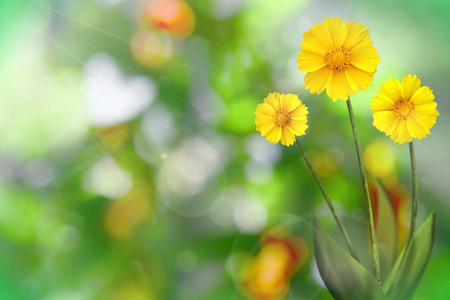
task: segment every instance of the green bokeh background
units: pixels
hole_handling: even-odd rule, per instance
[[[296,59],[303,32],[326,17],[337,16],[366,24],[381,60],[372,86],[352,98],[363,147],[380,140],[390,143],[396,155],[396,167],[400,182],[410,189],[408,146],[395,144],[372,127],[369,102],[383,82],[390,77],[401,79],[406,74],[415,74],[434,91],[440,114],[431,135],[416,143],[420,190],[420,222],[433,210],[437,210],[437,235],[433,254],[416,294],[416,300],[450,299],[448,272],[450,267],[449,178],[449,96],[450,4],[441,0],[420,1],[246,0],[206,0],[186,1],[195,14],[196,28],[190,37],[175,38],[154,30],[170,41],[173,50],[169,58],[161,58],[163,67],[151,68],[138,64],[131,55],[130,40],[139,27],[139,1],[111,0],[36,0],[28,1],[2,0],[0,6],[0,299],[245,299],[236,286],[234,262],[257,251],[259,238],[265,230],[280,226],[295,235],[300,230],[306,240],[312,210],[326,211],[319,191],[295,148],[268,144],[254,129],[254,108],[270,92],[296,93],[309,108],[309,129],[301,142],[312,157],[325,153],[335,158],[337,169],[324,177],[324,183],[348,223],[357,221],[363,210],[362,195],[346,107],[342,101],[334,103],[324,95],[312,95],[304,88],[303,75],[297,68]],[[137,91],[129,83],[138,76],[146,82],[152,99],[135,114],[107,129],[93,122],[88,112],[91,90],[86,88],[92,74],[105,74],[105,70],[91,69],[99,53],[119,70],[118,83],[131,93]],[[288,299],[332,299],[314,278],[314,260],[310,257],[309,262],[292,280]],[[111,104],[118,100],[111,94]],[[357,238],[359,230],[350,233]]]

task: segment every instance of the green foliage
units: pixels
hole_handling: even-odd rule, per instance
[[[383,292],[381,287],[372,275],[365,268],[338,245],[325,230],[315,215],[313,219],[314,235],[314,240],[316,259],[320,274],[329,291],[336,300],[366,299],[369,300],[383,300],[388,299]]]
[[[354,299],[366,299],[381,300],[386,299],[405,300],[412,299],[418,284],[424,272],[431,254],[434,242],[435,228],[435,213],[432,213],[417,231],[415,232],[412,244],[406,261],[405,268],[402,273],[398,284],[389,292],[399,268],[404,249],[397,258],[394,266],[388,269],[388,277],[379,284],[368,270],[353,258],[337,244],[325,230],[315,215],[313,220],[314,232],[314,241],[317,264],[322,278],[328,289],[335,299],[347,300]],[[391,252],[379,252],[383,262],[382,267],[389,267],[390,260],[395,250],[391,248]],[[394,242],[387,232],[382,233],[378,232],[381,241]],[[380,201],[385,201],[386,195],[381,195]],[[387,230],[382,228],[378,227],[379,230]],[[383,255],[391,256],[387,258]],[[382,215],[386,216],[385,211]]]
[[[387,192],[380,182],[377,182],[376,186],[378,197],[378,221],[376,225],[376,235],[379,246],[381,277],[382,282],[386,279],[395,261],[397,252],[398,234],[398,221],[396,217],[394,207],[392,201],[387,194]]]
[[[390,294],[393,299],[403,300],[412,299],[413,295],[429,261],[433,247],[435,234],[435,222],[436,214],[433,212],[422,225],[414,234],[411,246],[407,256],[405,267],[402,273],[399,281],[396,287],[392,290]],[[389,275],[387,279],[383,284],[383,290],[387,292],[393,283],[396,274],[400,265],[401,258],[405,249],[403,249]]]
[[[141,66],[131,55],[133,34],[144,24],[137,17],[144,10],[134,4],[147,1],[89,0],[0,0],[0,178],[0,299],[146,299],[150,300],[245,299],[237,287],[239,276],[227,270],[235,251],[250,259],[259,249],[261,236],[268,230],[277,228],[288,220],[301,220],[309,224],[311,212],[324,203],[318,188],[295,148],[269,144],[255,132],[254,109],[270,91],[296,93],[310,109],[309,126],[304,141],[308,154],[331,153],[337,167],[323,176],[324,184],[348,222],[356,225],[348,231],[352,237],[361,237],[354,244],[366,246],[362,219],[363,211],[362,196],[345,102],[332,103],[325,95],[316,95],[304,90],[304,82],[295,62],[303,30],[322,18],[323,2],[291,0],[252,0],[248,1],[204,0],[186,1],[196,16],[196,30],[188,38],[172,38],[165,33],[163,41],[171,40],[173,51],[161,68]],[[434,87],[438,103],[447,90],[446,75],[449,69],[441,55],[427,55],[437,50],[445,54],[449,41],[447,6],[443,8],[443,0],[423,1],[415,0],[408,6],[391,3],[389,13],[374,5],[365,15],[354,12],[365,11],[370,1],[333,3],[355,22],[370,22],[375,45],[384,58],[391,52],[405,55],[407,70],[396,61],[383,60],[372,86],[352,98],[363,148],[376,137],[384,137],[372,128],[368,103],[384,77],[402,75],[413,65],[424,72],[424,82],[441,82]],[[87,93],[86,62],[101,52],[115,61],[125,83],[130,76],[144,77],[155,84],[155,97],[152,103],[132,119],[113,128],[97,128],[87,118]],[[349,291],[357,299],[371,299],[380,293],[369,269],[352,260],[314,220],[319,267],[329,276],[325,280],[339,300]],[[427,198],[420,207],[425,210],[440,201],[442,216],[436,245],[437,251],[417,292],[417,299],[447,300],[450,292],[446,276],[450,263],[448,247],[450,227],[444,216],[449,213],[446,200],[439,196],[435,176],[444,181],[425,161],[422,183],[428,183]],[[131,176],[133,193],[127,199],[110,197],[88,187],[99,162],[106,159]],[[435,221],[428,219],[418,232],[400,286],[417,286],[431,252]],[[291,278],[290,292],[285,299],[333,299],[312,275],[313,245],[309,240],[310,260]],[[380,191],[378,240],[387,246],[381,250],[383,279],[394,263],[395,220],[385,194]],[[188,187],[206,173],[209,180],[197,185],[209,193],[191,198],[180,195],[171,203],[161,197],[161,185]],[[434,134],[419,145],[422,152],[444,157],[449,153],[435,146],[437,140],[447,138],[445,107],[440,104],[442,112]],[[181,152],[167,180],[161,180],[160,170],[173,155],[194,140],[203,140],[202,147]],[[424,41],[404,53],[403,42],[382,44],[378,37],[386,32]],[[170,203],[195,209],[201,198],[203,213],[193,218],[171,210]],[[245,226],[259,219],[252,202],[268,223],[254,232],[244,232]],[[107,188],[117,186],[106,169],[101,178]],[[406,167],[397,171],[401,182],[409,180]],[[249,144],[257,138],[262,140],[251,154]],[[356,280],[351,291],[345,289],[346,280]],[[413,291],[396,296],[410,299]],[[146,217],[136,221],[132,218],[141,213]],[[168,113],[157,120],[157,111]],[[426,8],[417,19],[417,9]],[[155,143],[157,133],[164,142]],[[404,12],[399,23],[398,10]],[[387,17],[379,23],[379,15]]]

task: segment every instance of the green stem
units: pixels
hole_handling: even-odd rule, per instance
[[[296,144],[302,155],[311,172],[317,183],[325,199],[334,218],[343,237],[352,256],[355,260],[359,262],[358,257],[352,245],[349,237],[330,199],[319,177],[303,149],[296,138]]]
[[[418,178],[413,141],[409,142],[410,158],[411,164],[412,180],[413,192],[411,214],[410,229],[408,238],[399,267],[393,281],[391,286],[389,287],[388,294],[396,287],[400,279],[404,269],[411,247],[416,225],[418,206]]]
[[[378,282],[381,283],[380,266],[378,246],[376,238],[374,225],[374,221],[371,202],[370,198],[367,178],[359,139],[356,128],[355,120],[350,100],[350,96],[347,101],[347,106],[354,138],[359,166],[362,182],[366,207],[368,218],[369,228],[369,232],[371,244],[372,255],[374,271]]]

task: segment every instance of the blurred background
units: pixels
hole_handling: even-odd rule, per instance
[[[303,73],[298,70],[296,61],[303,32],[330,15],[365,24],[382,59],[371,87],[352,98],[369,174],[382,179],[395,202],[401,244],[407,231],[411,184],[408,145],[396,145],[371,125],[370,100],[388,77],[400,78],[411,72],[433,89],[440,113],[431,135],[415,143],[420,181],[420,223],[432,210],[437,210],[437,233],[433,255],[414,299],[450,299],[447,271],[450,267],[449,178],[449,102],[448,79],[450,44],[450,6],[442,0],[421,1],[245,0],[1,0],[0,5],[0,299],[179,299],[266,299],[331,299],[318,274],[313,255],[311,217],[313,211],[332,223],[321,194],[295,147],[272,145],[255,131],[254,108],[272,91],[297,94],[310,109],[309,130],[301,140],[346,224],[351,225],[350,234],[360,252],[367,248],[363,226],[364,210],[358,169],[345,102],[332,103],[325,95],[312,95],[304,89]]]

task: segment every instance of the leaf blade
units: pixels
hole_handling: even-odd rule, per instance
[[[384,294],[380,286],[376,280],[360,263],[355,260],[332,239],[322,226],[315,215],[313,217],[314,237],[314,241],[317,265],[322,279],[330,292],[336,300],[349,300],[354,299],[377,300],[389,299]]]
[[[411,299],[424,272],[430,258],[434,242],[435,232],[436,215],[434,211],[425,221],[421,226],[414,234],[410,250],[406,262],[405,267],[398,283],[391,293],[391,298],[400,300],[407,299]],[[386,281],[383,284],[383,289],[386,293],[392,284],[399,267],[401,259],[406,248],[404,248],[398,258]]]
[[[395,262],[396,258],[398,234],[398,223],[393,203],[384,185],[379,181],[375,184],[377,200],[377,211],[378,211],[376,223],[376,233],[379,249],[381,272],[381,277],[382,283],[387,277]]]

